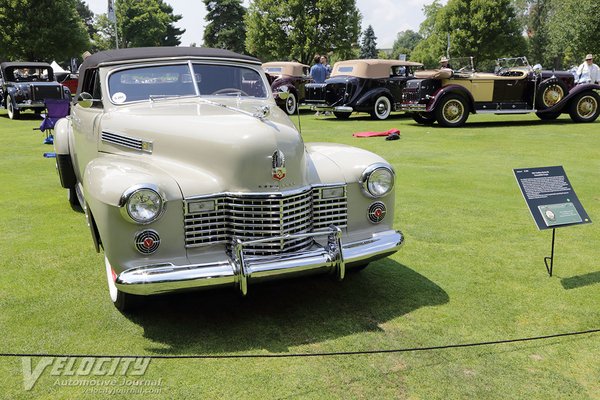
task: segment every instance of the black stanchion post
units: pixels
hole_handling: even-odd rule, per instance
[[[550,257],[545,257],[544,260],[547,271],[550,277],[552,277],[553,271],[553,260],[554,256],[555,238],[555,234],[556,230],[557,229],[553,228],[552,233],[551,255]],[[549,260],[549,265],[548,263]]]

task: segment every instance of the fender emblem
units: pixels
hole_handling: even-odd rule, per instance
[[[285,159],[284,155],[280,150],[276,150],[272,156],[272,175],[273,179],[280,181],[286,177]]]

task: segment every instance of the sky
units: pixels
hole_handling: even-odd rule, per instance
[[[362,15],[362,30],[366,29],[371,24],[377,38],[376,42],[378,48],[391,48],[398,32],[409,30],[418,31],[419,26],[424,19],[422,10],[423,5],[431,4],[434,0],[356,0],[357,6]],[[173,7],[174,13],[184,16],[175,26],[187,29],[181,39],[181,45],[187,46],[192,43],[201,44],[204,31],[206,11],[203,0],[164,0]],[[108,0],[86,0],[91,10],[96,14],[106,13]],[[250,0],[243,0],[244,6],[248,6]]]

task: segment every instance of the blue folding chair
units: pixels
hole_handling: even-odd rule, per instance
[[[68,99],[45,99],[45,105],[47,111],[41,124],[39,128],[42,132],[46,133],[46,138],[44,142],[46,144],[53,144],[53,130],[56,123],[59,119],[66,117],[69,113],[70,107],[70,103]]]

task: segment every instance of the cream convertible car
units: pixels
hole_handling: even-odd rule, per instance
[[[342,280],[347,268],[362,267],[371,261],[395,253],[404,241],[401,233],[394,229],[394,171],[386,161],[373,153],[343,145],[303,142],[301,135],[275,102],[259,60],[224,50],[162,47],[113,50],[92,55],[82,64],[76,103],[69,118],[61,120],[54,131],[57,164],[62,186],[68,190],[71,205],[83,207],[97,250],[104,249],[107,280],[111,299],[123,311],[146,295],[206,287],[234,287],[245,295],[251,282],[327,271]]]

